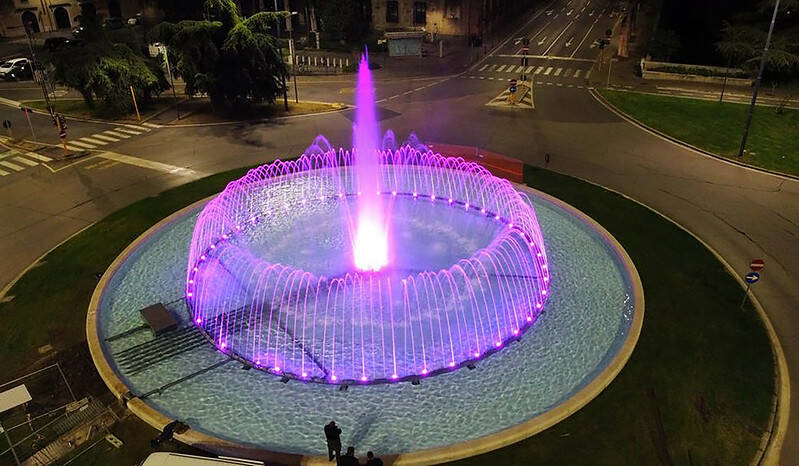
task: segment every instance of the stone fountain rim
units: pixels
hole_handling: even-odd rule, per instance
[[[545,200],[573,215],[599,234],[614,252],[624,267],[633,295],[633,318],[625,340],[613,358],[599,374],[572,396],[552,409],[519,424],[482,437],[449,445],[395,455],[390,464],[416,465],[439,463],[461,459],[492,451],[530,437],[556,424],[580,409],[592,400],[614,380],[631,356],[641,332],[645,306],[642,282],[634,263],[619,242],[602,226],[580,210],[548,194],[521,184],[511,183],[518,189]],[[113,369],[105,353],[99,332],[99,306],[106,288],[119,268],[140,245],[168,225],[213,199],[218,194],[214,194],[184,207],[158,222],[138,237],[115,259],[104,273],[93,293],[88,307],[86,331],[88,344],[93,361],[101,377],[115,397],[123,401],[131,411],[154,428],[161,430],[173,420],[135,396]],[[233,455],[288,464],[329,464],[326,457],[276,452],[222,439],[194,429],[189,429],[184,433],[174,435],[178,440],[195,447],[220,454]]]

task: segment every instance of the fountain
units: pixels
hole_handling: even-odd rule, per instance
[[[365,55],[358,70],[357,105],[353,135],[355,149],[335,151],[322,136],[298,159],[261,166],[231,184],[205,207],[196,222],[191,244],[185,293],[194,321],[219,350],[260,369],[285,377],[324,383],[375,383],[413,379],[452,370],[500,349],[509,339],[516,339],[542,312],[547,296],[549,274],[544,243],[532,205],[508,181],[495,177],[478,164],[439,155],[418,144],[389,147],[394,137],[389,133],[379,149],[372,80]]]

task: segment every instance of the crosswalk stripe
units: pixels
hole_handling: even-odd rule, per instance
[[[142,134],[142,132],[140,131],[134,131],[129,129],[118,127],[114,129],[114,131],[123,132],[128,134],[137,135]]]
[[[534,74],[536,74],[536,75],[541,73],[544,69],[544,67],[543,66],[539,66],[536,70]]]
[[[582,70],[581,69],[577,69],[575,72],[573,77],[575,78],[579,78],[579,77],[582,72]]]
[[[154,124],[147,122],[143,122],[145,123],[141,123],[142,126],[155,129],[160,128],[160,126],[156,124]]]
[[[128,138],[131,136],[130,135],[119,132],[108,130],[109,131],[104,131],[104,135],[105,134],[120,138]]]
[[[586,73],[585,78],[585,79],[589,79],[591,72],[590,68]]]
[[[529,66],[526,70],[525,73],[528,74],[532,71],[534,67],[533,66]]]
[[[43,162],[49,162],[53,160],[49,157],[35,153],[36,152],[27,152],[24,154],[28,157],[33,158],[39,160]]]
[[[106,145],[109,143],[108,142],[88,137],[84,137],[82,138],[78,138],[82,141],[89,142],[87,143],[98,145]]]
[[[35,162],[18,156],[13,158],[15,160],[26,165],[31,166],[37,166],[39,162]]]
[[[507,65],[500,65],[502,66],[498,66],[500,67],[495,70],[498,72],[500,72],[504,70]]]
[[[136,130],[143,131],[149,131],[151,130],[145,127],[129,124],[123,124],[120,126],[122,126]]]
[[[0,176],[6,176],[10,174],[10,173],[0,169]]]
[[[553,75],[555,76],[559,76],[564,68],[558,68],[556,69]]]
[[[481,72],[486,69],[489,65],[487,64],[485,65],[484,65],[477,71]]]
[[[553,68],[554,67],[548,67],[544,73],[544,75],[548,75],[552,72]]]
[[[97,147],[94,145],[74,140],[69,142],[72,144],[76,145],[85,149],[93,149]]]
[[[524,67],[525,66],[520,65],[516,68],[516,72],[518,73],[523,71]]]
[[[20,171],[24,170],[24,167],[22,167],[13,163],[4,160],[0,160],[0,165],[2,165],[6,167],[16,171]]]
[[[67,145],[66,148],[71,151],[78,152],[82,151],[84,149],[70,145]]]
[[[563,76],[569,78],[571,74],[573,69],[569,68],[564,71]]]
[[[495,71],[495,70],[497,67],[497,65],[493,64],[495,65],[491,65],[488,71],[490,72]]]
[[[98,139],[111,142],[118,142],[121,140],[120,139],[105,135],[101,134],[93,134],[92,137]]]
[[[0,159],[2,159],[16,154],[19,153],[13,150],[7,150],[7,151],[0,153]]]

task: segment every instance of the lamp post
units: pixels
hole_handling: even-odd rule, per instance
[[[295,95],[295,103],[298,103],[298,95],[296,75],[296,58],[294,45],[293,38],[293,26],[291,20],[291,16],[297,15],[299,13],[296,11],[292,11],[290,14],[288,23],[290,27],[288,28],[289,32],[289,46],[290,60],[292,68],[292,72],[294,85]]]
[[[749,110],[747,120],[742,139],[738,155],[739,157],[743,157],[753,117],[753,114],[762,77],[763,72],[765,67],[766,59],[779,7],[780,0],[776,0],[770,25],[762,56],[758,75],[756,79],[753,91],[752,99]]]
[[[281,63],[283,62],[282,48],[280,45],[280,21],[279,18],[276,22],[276,30],[278,42],[278,47],[280,55]],[[288,110],[287,91],[284,72],[281,77],[284,94],[284,107],[287,112]],[[274,10],[276,13],[281,10],[278,10],[278,0],[274,0]]]
[[[158,43],[156,45],[163,54],[167,71],[170,81],[170,87],[171,85],[174,100],[177,101],[176,92],[173,80],[173,77],[168,57],[167,45]],[[174,107],[177,109],[177,119],[180,121],[181,117],[178,104]]]

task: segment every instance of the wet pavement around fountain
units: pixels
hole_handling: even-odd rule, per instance
[[[377,385],[354,385],[344,392],[333,386],[295,381],[281,383],[280,377],[257,370],[243,370],[241,362],[230,359],[204,340],[196,344],[178,343],[165,360],[151,359],[149,364],[136,365],[124,356],[154,343],[149,331],[128,331],[143,326],[138,310],[159,301],[189,321],[183,298],[188,248],[199,209],[180,218],[144,240],[115,273],[103,295],[99,311],[100,336],[113,367],[136,395],[151,394],[144,400],[161,413],[187,422],[191,427],[220,438],[275,451],[302,454],[324,454],[325,448],[321,427],[334,418],[343,429],[342,442],[384,454],[416,451],[470,440],[525,422],[563,403],[600,373],[615,355],[627,334],[632,317],[631,287],[619,259],[596,231],[569,213],[543,199],[533,199],[544,237],[553,278],[545,311],[520,340],[477,362],[475,371],[464,368],[424,379],[416,386],[406,382]],[[158,389],[209,367],[214,368],[166,388]]]

